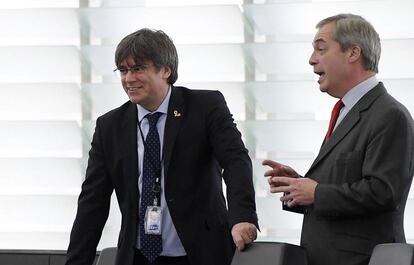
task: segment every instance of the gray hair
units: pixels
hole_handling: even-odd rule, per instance
[[[381,51],[381,45],[379,35],[371,24],[361,16],[350,14],[340,14],[323,19],[315,26],[318,29],[327,24],[332,22],[336,22],[336,29],[333,36],[334,40],[338,42],[341,47],[342,51],[344,51],[354,46],[357,46],[361,48],[363,66],[367,70],[378,73],[378,67]]]

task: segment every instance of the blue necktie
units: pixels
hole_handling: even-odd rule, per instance
[[[155,196],[153,189],[156,177],[161,178],[160,145],[160,140],[156,125],[159,118],[162,113],[156,112],[156,113],[145,115],[149,123],[149,130],[145,142],[144,149],[143,170],[142,179],[141,200],[139,226],[140,224],[140,245],[142,254],[152,263],[160,254],[162,250],[162,239],[161,235],[145,234],[144,225],[145,211],[146,213],[147,206],[152,206],[154,201]]]

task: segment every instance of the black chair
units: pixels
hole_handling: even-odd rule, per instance
[[[270,242],[253,242],[247,246],[245,250],[241,251],[236,250],[235,254],[232,261],[231,265],[298,265],[308,265],[307,259],[306,252],[304,248],[299,246],[286,243]]]
[[[96,265],[114,265],[117,252],[117,248],[115,247],[112,247],[108,248],[104,248],[101,252],[100,254],[97,262]]]
[[[414,245],[410,244],[398,243],[388,243],[386,244],[380,244],[375,247],[371,256],[369,263],[369,265],[413,265],[414,263],[413,254],[414,256]]]

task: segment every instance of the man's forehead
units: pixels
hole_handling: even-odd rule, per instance
[[[333,28],[328,26],[329,25],[324,25],[326,26],[323,26],[319,29],[314,38],[313,43],[315,45],[319,43],[323,43],[333,39]]]
[[[119,59],[121,59],[120,62],[121,65],[125,65],[131,62],[135,62],[135,59],[131,56],[133,55],[129,55],[127,56],[121,56],[124,57]]]
[[[322,37],[328,38],[332,37],[336,28],[336,23],[331,22],[331,23],[326,24],[320,27],[317,32],[315,36],[315,38]]]
[[[135,59],[132,55],[129,55],[125,60],[121,61],[121,65],[123,66],[127,66],[129,67],[137,65],[141,66],[144,65],[150,64],[150,62],[149,60],[143,61],[139,61]]]

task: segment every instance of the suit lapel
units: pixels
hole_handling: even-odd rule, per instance
[[[182,93],[182,88],[178,87],[171,86],[172,91],[168,108],[167,116],[164,133],[163,154],[164,171],[164,175],[166,178],[168,174],[167,174],[172,152],[176,138],[180,128],[182,120],[184,119],[186,110],[184,105],[184,101]]]
[[[133,203],[137,208],[137,200],[139,192],[138,189],[138,162],[137,139],[137,109],[135,104],[130,103],[126,111],[126,114],[123,119],[121,125],[122,131],[120,135],[122,147],[126,149],[122,157],[123,173],[127,182],[129,191]]]
[[[309,172],[324,158],[328,155],[333,148],[340,143],[345,136],[351,131],[361,118],[361,113],[369,108],[374,101],[382,94],[386,92],[385,88],[381,82],[360,99],[348,113],[332,134],[329,141],[323,144],[318,155],[311,166],[308,171]]]
[[[354,109],[352,109],[338,126],[335,130],[333,134],[331,136],[328,142],[324,143],[321,148],[318,155],[309,170],[311,169],[317,164],[336,146],[359,121],[360,117],[359,111],[354,111]]]

